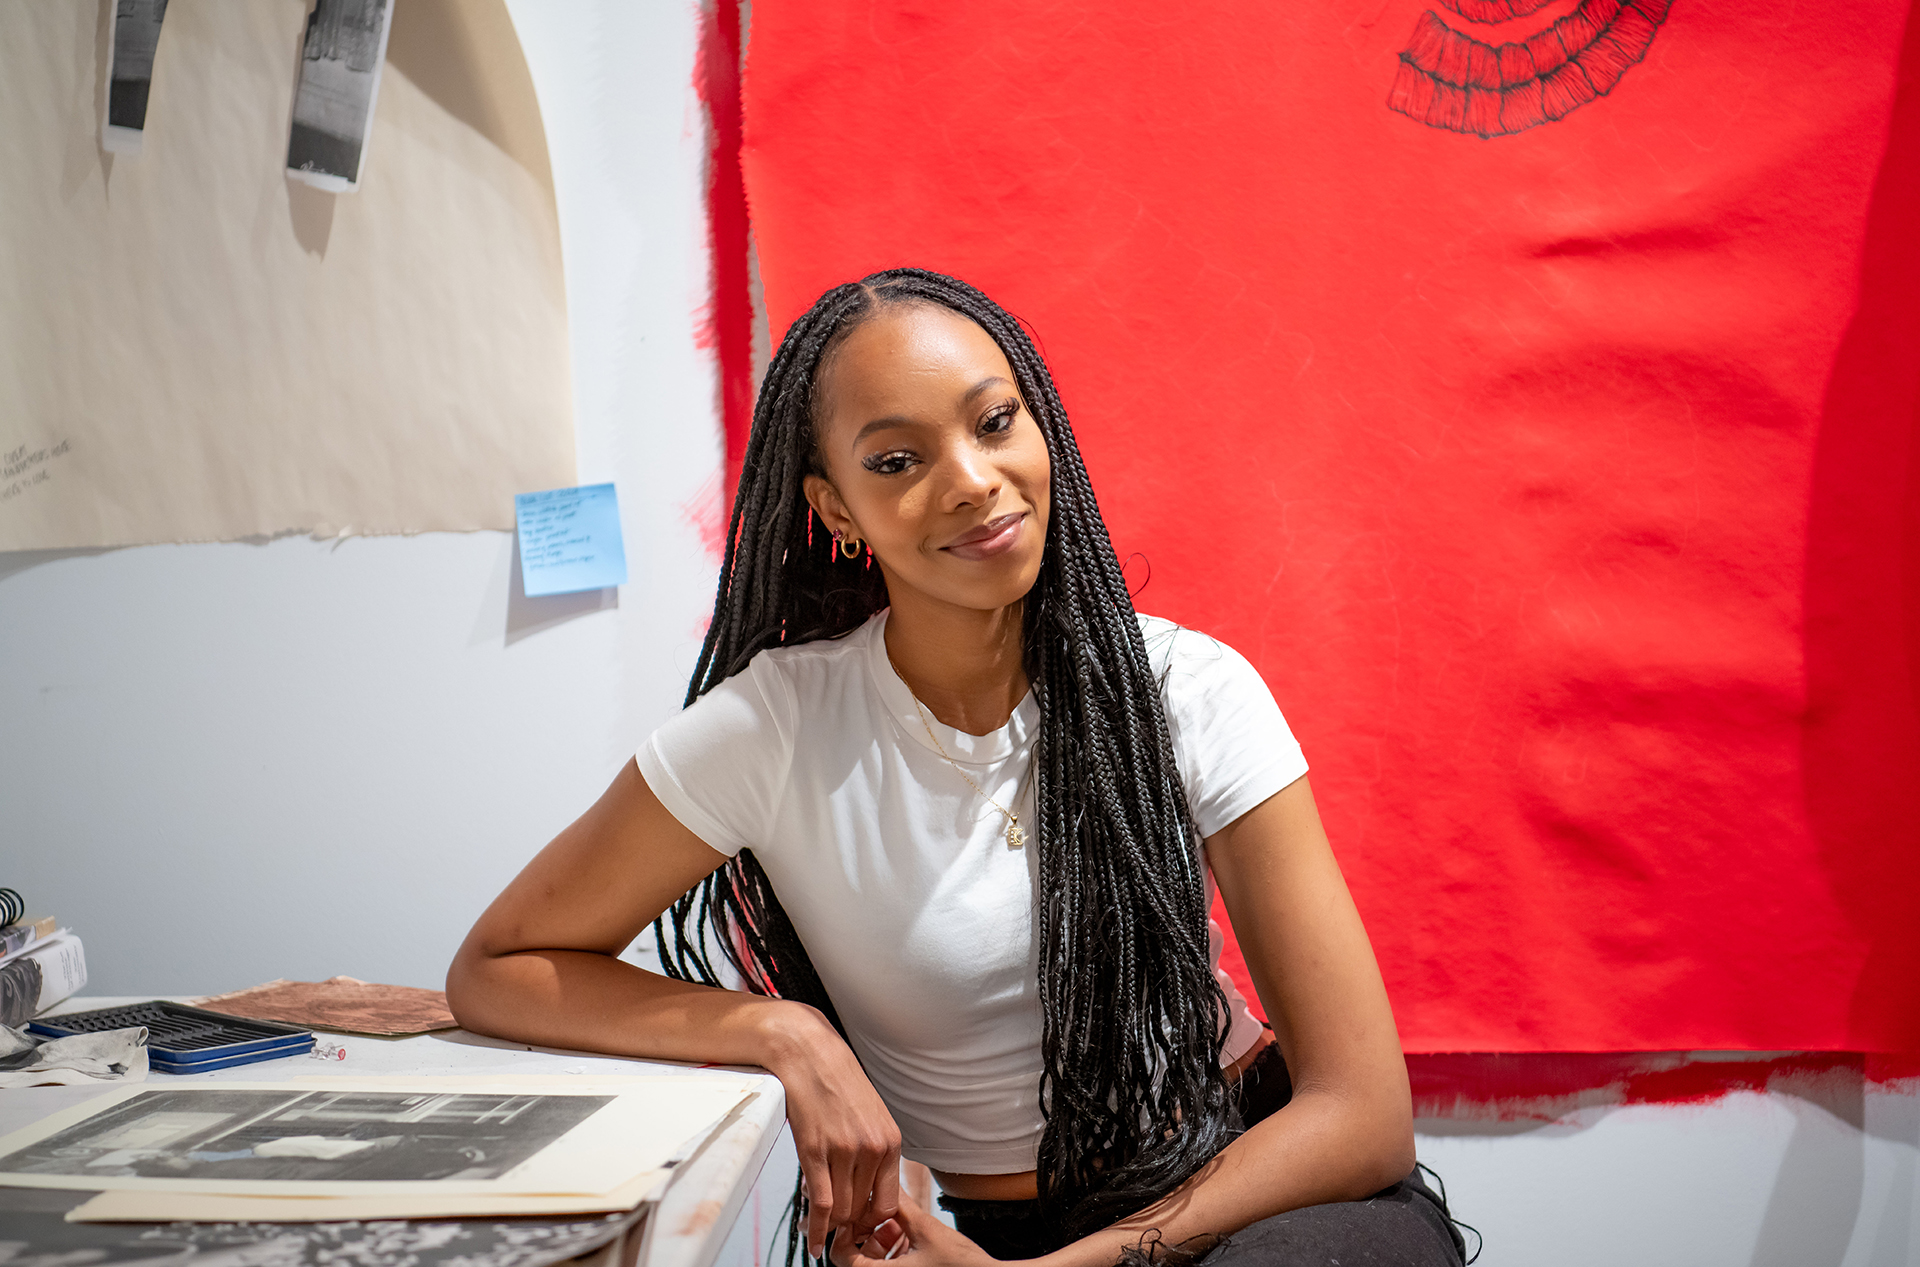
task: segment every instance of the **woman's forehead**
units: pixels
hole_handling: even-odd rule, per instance
[[[1004,353],[985,330],[966,316],[933,304],[905,304],[886,307],[850,332],[821,369],[822,398],[832,413],[844,408],[861,411],[889,402],[967,393],[982,379],[997,376],[1011,380],[1012,374]]]

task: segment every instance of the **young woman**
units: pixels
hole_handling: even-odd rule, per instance
[[[1459,1245],[1442,1207],[1415,1175],[1405,1062],[1372,951],[1319,822],[1299,751],[1268,691],[1245,660],[1211,639],[1135,613],[1049,372],[1017,322],[972,287],[936,273],[894,269],[827,292],[787,333],[764,379],[711,624],[684,712],[657,730],[596,805],[541,852],[480,919],[450,969],[448,997],[465,1027],[527,1042],[656,1058],[762,1065],[781,1078],[803,1171],[808,1251],[849,1267],[908,1252],[925,1267],[1044,1256],[1051,1267],[1109,1267],[1124,1257],[1458,1264]],[[1222,972],[1207,910],[1217,882],[1273,1029],[1256,1022]],[[901,1154],[933,1168],[959,1232],[899,1194]],[[668,978],[615,958],[670,907],[657,929]],[[721,989],[710,946],[718,945],[747,989]]]

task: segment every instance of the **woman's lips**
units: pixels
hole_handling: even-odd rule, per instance
[[[1017,543],[1027,512],[1020,512],[996,518],[960,536],[942,549],[962,559],[977,561],[1003,554]]]

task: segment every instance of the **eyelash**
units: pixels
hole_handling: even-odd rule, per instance
[[[903,474],[909,467],[906,463],[917,462],[917,458],[909,452],[900,449],[867,456],[862,459],[862,465],[870,472],[884,476]],[[1004,435],[1010,428],[1020,409],[1016,402],[1007,402],[989,413],[982,423],[982,435],[991,436]],[[994,426],[1003,422],[1004,426]],[[897,466],[893,463],[904,463]]]
[[[889,469],[885,469],[895,462],[904,463],[912,461],[912,455],[898,451],[893,451],[869,456],[862,460],[862,465],[870,472],[885,476],[902,474],[908,467],[903,465]]]

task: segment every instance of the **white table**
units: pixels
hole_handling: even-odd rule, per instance
[[[712,1267],[785,1122],[784,1090],[776,1078],[757,1069],[703,1069],[679,1065],[533,1048],[456,1030],[398,1039],[317,1033],[313,1053],[197,1074],[150,1073],[148,1083],[175,1087],[214,1081],[262,1082],[319,1076],[466,1075],[586,1075],[609,1078],[670,1071],[681,1075],[755,1076],[757,1094],[691,1157],[676,1167],[672,1181],[648,1215],[637,1258],[642,1267]],[[83,1086],[0,1090],[0,1136],[60,1110],[122,1087],[125,1083],[102,1083]],[[138,998],[75,998],[49,1011],[49,1016],[147,1000]]]

